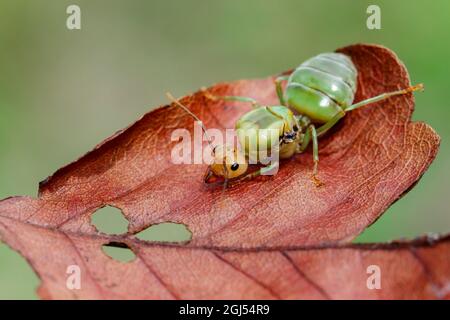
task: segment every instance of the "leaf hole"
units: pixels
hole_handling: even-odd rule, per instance
[[[143,230],[135,235],[138,239],[146,241],[161,242],[187,242],[191,240],[192,236],[192,232],[188,229],[186,225],[181,223],[167,222],[156,224]]]
[[[122,262],[124,263],[133,261],[136,257],[136,256],[132,250],[125,244],[123,243],[111,242],[102,246],[102,251],[108,256],[117,261]]]
[[[100,232],[111,235],[116,235],[126,233],[128,229],[129,222],[125,217],[120,209],[110,206],[106,206],[96,211],[91,217],[91,222]]]

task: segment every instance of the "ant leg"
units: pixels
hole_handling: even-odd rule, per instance
[[[284,117],[275,111],[269,106],[266,106],[266,109],[272,114],[276,117],[280,119],[280,120],[284,120]],[[286,125],[286,123],[283,124]]]
[[[215,98],[226,101],[231,101],[246,102],[251,103],[252,107],[255,108],[259,108],[260,106],[258,102],[254,99],[249,97],[235,96],[220,96]]]
[[[209,184],[209,182],[210,178],[213,176],[213,173],[210,167],[208,166],[207,170],[204,175],[203,179],[205,184]]]
[[[393,96],[402,95],[409,93],[411,93],[417,91],[424,91],[424,87],[422,83],[417,85],[408,87],[408,88],[400,90],[387,93],[384,93],[374,97],[361,101],[346,108],[345,111],[350,111],[366,105],[386,99]]]
[[[314,163],[312,179],[315,185],[318,187],[322,186],[324,184],[317,178],[318,172],[319,157],[318,142],[318,136],[317,131],[314,125],[310,125],[308,128],[307,132],[306,132],[302,143],[299,147],[297,151],[297,153],[301,153],[305,151],[311,142],[312,140],[313,146],[313,159]]]
[[[220,100],[229,101],[234,101],[251,103],[252,107],[255,108],[259,108],[260,106],[260,104],[254,99],[249,97],[237,96],[217,96],[213,95],[206,91],[204,93],[206,97],[214,101]]]
[[[319,154],[318,145],[318,137],[315,126],[314,125],[310,125],[308,129],[309,129],[311,133],[311,137],[313,145],[313,159],[314,163],[312,179],[317,188],[323,185],[323,183],[319,180],[317,176],[318,174]]]
[[[334,117],[324,124],[318,128],[317,129],[317,133],[318,137],[321,137],[323,135],[337,123],[340,119],[344,117],[346,113],[342,110],[340,110]]]
[[[303,138],[303,140],[301,144],[298,147],[296,151],[296,153],[303,153],[308,147],[311,141],[311,131],[309,130],[307,130]]]
[[[275,85],[277,94],[281,105],[286,106],[286,101],[285,103],[284,95],[281,83],[282,83],[282,81],[288,80],[289,76],[287,75],[283,75],[285,76],[280,76],[275,79]]]
[[[423,84],[418,84],[420,85],[412,86],[408,87],[408,88],[392,92],[382,94],[362,101],[352,105],[343,110],[339,112],[331,119],[326,123],[317,129],[317,133],[319,137],[326,133],[329,129],[333,127],[339,120],[345,116],[346,112],[351,111],[366,105],[384,100],[392,96],[401,95],[409,93],[420,90],[423,90]]]

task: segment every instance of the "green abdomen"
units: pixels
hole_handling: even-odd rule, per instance
[[[324,123],[328,121],[341,110],[345,110],[347,106],[351,105],[353,101],[356,88],[357,71],[353,63],[350,58],[342,54],[336,53],[325,53],[316,56],[302,63],[291,75],[288,82],[286,92],[286,98],[288,105],[299,113],[308,116],[314,123]]]

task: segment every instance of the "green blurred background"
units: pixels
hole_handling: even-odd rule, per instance
[[[0,199],[12,195],[36,195],[38,183],[58,168],[79,157],[103,139],[134,121],[155,106],[166,103],[164,94],[168,89],[178,95],[183,95],[214,82],[245,78],[264,77],[296,66],[310,56],[357,42],[380,43],[393,49],[406,64],[414,82],[425,82],[427,91],[417,95],[414,119],[430,123],[443,138],[439,156],[419,184],[361,236],[358,241],[385,241],[397,238],[416,236],[425,232],[450,232],[448,184],[450,155],[450,127],[447,122],[450,116],[450,91],[448,87],[450,48],[450,0],[418,1],[405,0],[389,1],[355,1],[345,0],[300,1],[236,0],[218,1],[70,0],[0,0]],[[0,242],[0,299],[23,298],[36,298],[35,291],[38,280],[23,258]],[[66,7],[71,4],[80,5],[82,13],[82,31],[66,30]],[[382,30],[368,30],[366,26],[368,4],[378,4],[382,11]]]

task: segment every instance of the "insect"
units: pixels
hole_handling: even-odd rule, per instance
[[[204,178],[205,183],[209,183],[212,177],[221,178],[234,181],[252,178],[275,171],[280,164],[278,159],[284,159],[289,158],[296,154],[305,152],[309,145],[312,144],[313,161],[312,180],[318,187],[323,184],[318,177],[319,152],[318,139],[331,129],[348,112],[373,103],[398,95],[402,95],[424,89],[422,84],[411,86],[401,90],[381,94],[353,104],[357,85],[357,70],[350,57],[340,53],[322,53],[304,62],[289,75],[280,76],[275,81],[275,88],[280,104],[272,106],[262,106],[253,98],[238,96],[214,96],[206,92],[207,97],[214,100],[236,101],[250,103],[254,106],[252,110],[242,115],[236,123],[235,127],[241,148],[225,145],[219,145],[213,148],[213,162],[208,168]],[[273,158],[273,147],[276,146],[279,158],[253,172],[249,172],[249,159],[261,163],[268,163],[267,159],[262,159],[257,156],[261,151],[265,151],[269,158]],[[196,120],[201,121],[184,106],[170,96],[173,101],[192,115]],[[282,82],[287,80],[286,88],[283,92]],[[268,129],[276,133],[271,135],[266,134]],[[251,144],[256,145],[252,151]]]

